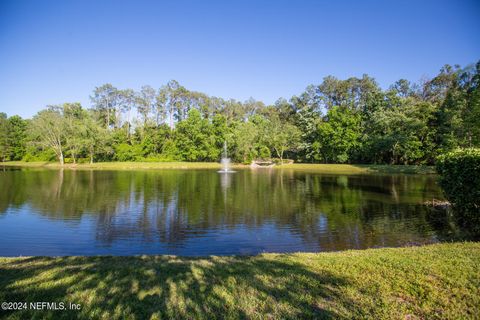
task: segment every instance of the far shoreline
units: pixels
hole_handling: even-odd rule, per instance
[[[106,162],[67,164],[61,165],[56,162],[36,162],[14,161],[0,162],[0,166],[31,168],[44,168],[57,169],[62,168],[72,170],[145,170],[160,170],[171,169],[180,170],[203,169],[221,169],[221,164],[214,162],[116,162]],[[252,168],[252,170],[286,169],[298,171],[305,171],[328,174],[436,174],[435,170],[433,166],[416,165],[377,165],[355,164],[318,164],[295,163],[291,164],[276,165],[270,168]],[[232,169],[249,169],[251,165],[232,163]]]

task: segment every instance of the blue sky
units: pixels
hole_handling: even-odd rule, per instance
[[[416,81],[423,77],[433,76],[445,63],[465,65],[480,60],[480,1],[474,1],[240,1],[13,1],[0,0],[0,112],[30,117],[46,105],[79,101],[89,108],[89,96],[94,87],[108,82],[118,87],[138,89],[146,83],[158,88],[172,78],[188,88],[216,96],[245,100],[251,97],[271,104],[279,97],[290,97],[301,92],[308,84],[319,84],[327,74],[343,78],[368,74],[376,78],[383,88],[400,78]]]

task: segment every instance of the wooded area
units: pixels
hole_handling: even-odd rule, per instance
[[[5,162],[11,160],[77,162],[116,161],[218,161],[226,140],[229,154],[234,161],[247,163],[253,159],[288,158],[298,162],[396,164],[432,164],[438,155],[459,147],[480,147],[480,63],[465,67],[445,65],[434,78],[415,83],[402,79],[384,90],[368,75],[340,80],[332,76],[325,77],[320,85],[310,85],[300,94],[289,99],[279,99],[271,106],[251,98],[244,102],[219,98],[187,89],[174,80],[156,90],[150,86],[143,86],[139,92],[129,89],[119,89],[109,84],[96,87],[91,96],[91,105],[88,109],[76,102],[46,107],[29,120],[0,113],[0,159]]]

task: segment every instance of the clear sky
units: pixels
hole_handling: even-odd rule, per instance
[[[48,1],[0,0],[0,112],[30,117],[46,105],[77,101],[89,107],[89,96],[94,87],[108,82],[118,87],[138,89],[145,83],[157,88],[173,78],[189,89],[225,98],[244,100],[250,97],[272,103],[279,97],[290,97],[301,92],[308,84],[319,84],[327,74],[343,78],[368,74],[374,77],[384,89],[401,77],[414,81],[426,76],[433,76],[445,63],[465,65],[480,60],[480,1],[455,0],[449,1],[399,1],[206,1]]]

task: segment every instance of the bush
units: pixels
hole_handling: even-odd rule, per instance
[[[161,157],[167,159],[172,160],[176,160],[180,161],[185,160],[178,154],[180,153],[175,143],[172,139],[167,139],[164,143],[162,147]]]
[[[143,153],[142,146],[140,145],[132,145],[134,146],[124,143],[120,144],[115,147],[115,159],[119,161],[141,161],[143,158]]]
[[[53,162],[59,161],[58,160],[54,151],[50,149],[42,150],[38,150],[31,148],[26,152],[22,160],[26,162],[34,162],[38,161]]]
[[[270,159],[271,155],[270,149],[268,147],[264,146],[263,145],[260,149],[260,153],[259,154],[260,158],[266,160],[266,159]]]
[[[477,231],[480,231],[480,149],[459,149],[441,156],[437,160],[436,168],[440,176],[440,184],[447,198],[452,204],[455,212],[458,216],[460,223],[464,225],[468,225]]]

